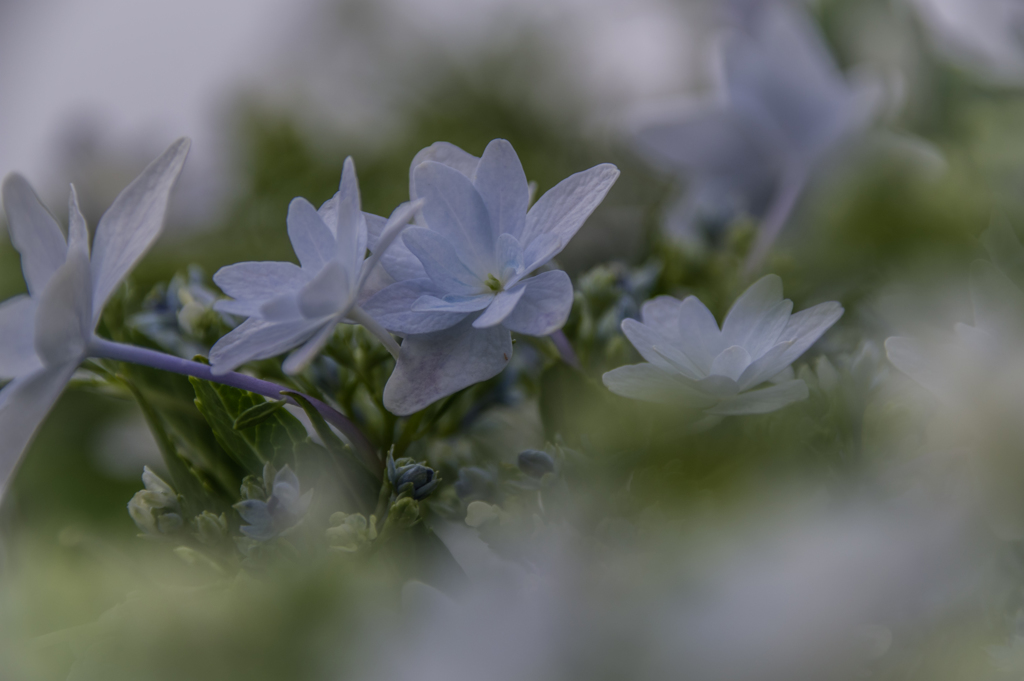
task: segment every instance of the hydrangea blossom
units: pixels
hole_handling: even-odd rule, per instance
[[[0,393],[0,491],[4,490],[34,433],[81,362],[88,356],[95,329],[109,296],[157,238],[161,231],[171,190],[182,167],[191,142],[186,139],[177,140],[117,197],[99,221],[90,255],[88,230],[72,186],[69,202],[69,226],[67,239],[23,176],[12,174],[4,180],[2,192],[12,243],[20,254],[28,292],[0,304],[0,379],[13,379]]]
[[[301,495],[298,477],[287,465],[277,472],[268,463],[264,468],[264,485],[269,495],[266,500],[248,499],[233,505],[247,524],[240,528],[243,534],[259,541],[267,541],[294,527],[305,515],[312,501],[313,489]]]
[[[214,373],[226,373],[251,360],[273,357],[301,345],[289,355],[283,365],[285,372],[294,374],[304,369],[326,344],[337,323],[360,323],[372,332],[397,356],[398,348],[393,338],[359,307],[360,295],[376,264],[391,242],[413,217],[418,204],[402,204],[386,223],[381,219],[372,235],[368,234],[366,217],[362,212],[354,162],[348,157],[344,165],[339,191],[317,211],[306,199],[296,198],[290,204],[287,219],[288,234],[300,264],[285,262],[244,262],[221,268],[213,280],[232,300],[219,301],[214,307],[219,311],[249,318],[217,342],[209,354]],[[372,249],[372,255],[366,257],[367,248]]]
[[[852,83],[843,76],[814,26],[801,11],[790,3],[753,3],[744,10],[744,26],[722,44],[719,92],[710,101],[650,116],[639,124],[634,139],[638,150],[656,166],[687,177],[689,190],[682,200],[668,210],[665,223],[669,233],[685,241],[698,241],[701,225],[721,225],[744,213],[768,221],[773,211],[781,215],[773,221],[780,224],[791,209],[816,161],[843,138],[865,127],[880,104],[879,89],[872,83]]]
[[[494,140],[479,159],[448,143],[438,143],[420,152],[413,160],[410,181],[410,197],[425,201],[414,226],[408,228],[382,258],[383,269],[396,281],[367,300],[363,308],[386,328],[404,337],[397,364],[384,392],[384,405],[395,414],[407,415],[461,389],[494,376],[502,370],[512,356],[511,332],[536,336],[549,335],[564,325],[572,304],[572,285],[566,273],[556,269],[534,274],[560,252],[604,198],[619,174],[616,167],[606,163],[576,174],[559,183],[530,207],[530,190],[518,156],[506,140]]]
[[[623,332],[648,363],[621,367],[604,374],[604,383],[613,392],[633,399],[674,404],[698,410],[712,417],[771,412],[808,396],[807,384],[793,377],[790,365],[842,316],[844,310],[838,302],[826,302],[792,315],[793,302],[783,299],[782,281],[776,275],[768,275],[751,285],[734,303],[720,329],[710,310],[693,295],[681,301],[665,295],[644,303],[640,322],[629,318],[622,323]],[[759,387],[768,382],[775,383],[767,387]]]

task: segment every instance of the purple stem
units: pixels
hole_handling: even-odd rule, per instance
[[[759,228],[754,247],[748,257],[744,269],[746,275],[750,276],[757,271],[786,224],[803,190],[807,178],[805,170],[800,166],[787,171],[781,179],[779,187]]]
[[[580,370],[581,366],[578,358],[568,339],[562,330],[558,330],[549,336],[555,345],[563,361],[575,369]]]
[[[118,343],[95,337],[90,342],[88,353],[92,357],[109,359],[136,364],[174,373],[198,378],[254,393],[275,400],[284,398],[291,404],[296,404],[295,400],[281,394],[287,392],[303,393],[272,382],[235,372],[214,375],[210,366],[141,347]],[[383,471],[383,465],[371,443],[353,422],[332,407],[313,397],[302,394],[327,422],[334,426],[347,438],[361,458],[375,470]]]

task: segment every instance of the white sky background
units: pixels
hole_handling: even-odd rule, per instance
[[[388,69],[415,69],[416,51],[430,45],[456,59],[469,57],[477,46],[493,44],[496,29],[522,20],[552,28],[557,50],[576,85],[591,95],[598,106],[613,107],[638,98],[676,92],[686,83],[691,42],[679,3],[668,0],[368,0],[379,14],[371,25],[346,32],[336,2],[309,0],[0,0],[0,175],[17,169],[38,187],[52,205],[66,194],[66,182],[89,183],[84,171],[68,161],[69,134],[74,129],[92,129],[103,151],[136,171],[179,135],[192,136],[193,148],[180,191],[193,211],[208,209],[231,183],[225,175],[224,112],[240,91],[253,92],[309,116],[387,131],[389,91]],[[189,217],[179,204],[179,217]]]

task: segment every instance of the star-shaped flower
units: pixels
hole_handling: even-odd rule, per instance
[[[389,330],[404,336],[397,365],[384,391],[384,403],[394,414],[408,415],[469,385],[491,378],[502,370],[512,356],[511,332],[536,336],[548,335],[564,326],[572,304],[573,292],[568,275],[557,269],[530,276],[556,256],[605,197],[619,173],[613,165],[602,164],[569,177],[541,197],[531,209],[529,185],[517,155],[506,140],[493,140],[479,159],[450,144],[438,143],[420,152],[412,162],[410,195],[425,202],[415,225],[407,229],[382,259],[383,267],[396,282],[368,299],[363,308]]]
[[[0,492],[5,488],[38,427],[81,362],[88,355],[95,329],[109,296],[161,233],[171,189],[182,167],[191,142],[181,138],[151,164],[116,199],[99,221],[90,255],[88,230],[72,186],[69,202],[68,240],[22,175],[13,174],[4,179],[2,194],[12,242],[20,254],[28,292],[0,304],[0,379],[14,379],[0,391]]]
[[[285,532],[298,524],[306,513],[312,501],[313,491],[309,489],[305,494],[300,493],[299,479],[288,465],[275,473],[273,466],[267,464],[264,468],[264,483],[268,496],[266,500],[248,499],[233,505],[245,522],[250,523],[240,528],[243,534],[259,541],[267,541]]]
[[[807,384],[784,371],[842,316],[843,309],[838,302],[826,302],[792,315],[793,302],[782,299],[782,283],[778,276],[769,275],[757,281],[738,298],[728,313],[721,328],[705,305],[692,295],[683,301],[663,295],[645,303],[641,309],[642,321],[627,319],[622,324],[623,332],[648,363],[621,367],[604,374],[604,383],[613,392],[637,400],[675,404],[718,416],[771,412],[808,396]],[[758,387],[770,381],[778,381],[767,387]]]
[[[880,90],[874,82],[850,82],[838,68],[817,30],[802,11],[788,3],[751,3],[743,11],[746,22],[722,44],[719,91],[707,101],[645,117],[634,134],[635,148],[654,165],[688,180],[688,193],[666,214],[666,230],[683,241],[698,241],[704,230],[715,230],[744,213],[763,220],[782,194],[791,205],[815,163],[841,140],[867,126],[880,105]]]
[[[301,372],[326,344],[338,323],[360,323],[372,332],[397,356],[398,347],[393,338],[358,306],[366,282],[375,266],[392,241],[413,217],[418,204],[402,204],[387,222],[374,223],[375,231],[368,235],[366,216],[362,212],[354,163],[350,157],[345,162],[338,193],[317,211],[306,199],[296,198],[290,203],[287,221],[288,233],[300,265],[287,262],[244,262],[221,268],[213,280],[232,300],[219,301],[214,307],[219,311],[249,318],[216,343],[209,354],[214,373],[224,374],[251,360],[273,357],[298,346],[284,362],[283,369],[290,374]],[[372,255],[366,257],[367,248],[372,249]]]

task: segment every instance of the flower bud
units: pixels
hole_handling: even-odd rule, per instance
[[[142,477],[145,487],[134,495],[128,504],[128,512],[135,523],[147,536],[158,536],[172,534],[180,530],[183,525],[180,505],[176,491],[146,466]]]
[[[387,462],[388,476],[392,487],[396,494],[410,496],[416,500],[424,499],[440,484],[440,478],[434,470],[425,465],[415,462],[407,458],[400,459],[397,463],[390,455]]]
[[[529,477],[538,480],[544,477],[544,475],[555,472],[555,463],[551,456],[545,452],[540,450],[524,450],[517,456],[517,463],[520,470]]]

